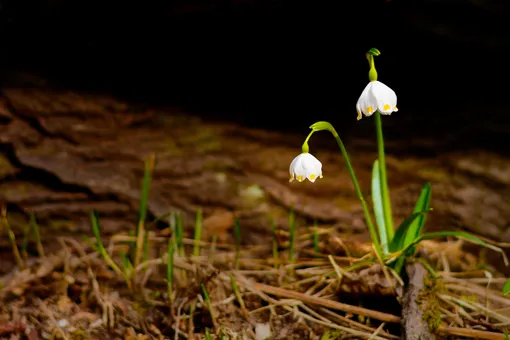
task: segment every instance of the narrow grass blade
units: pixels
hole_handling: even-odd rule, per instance
[[[318,225],[316,219],[314,222],[314,227],[312,237],[312,239],[314,250],[317,254],[318,253],[320,252],[319,241]]]
[[[154,168],[155,164],[155,154],[151,154],[145,161],[143,183],[142,181],[141,195],[139,204],[139,208],[138,223],[143,223],[146,221],[148,208],[148,203],[150,187],[152,176],[152,172]]]
[[[236,216],[234,224],[235,244],[236,248],[235,261],[235,269],[238,270],[239,268],[239,260],[241,241],[241,235],[239,219]]]
[[[24,228],[23,235],[23,239],[21,245],[21,256],[23,260],[23,265],[25,269],[27,267],[28,255],[28,248],[30,236],[30,226],[28,225]]]
[[[30,214],[30,225],[34,236],[34,240],[35,240],[38,253],[40,257],[44,257],[45,255],[40,236],[39,227],[36,220],[35,214],[32,211]]]
[[[184,239],[184,224],[183,217],[181,212],[177,212],[175,215],[175,233],[173,237],[175,238],[175,246],[177,250],[178,255],[183,258],[185,257]],[[183,268],[180,273],[181,282],[186,283],[187,279],[187,272]]]
[[[246,309],[244,301],[240,292],[237,284],[232,274],[230,276],[231,286],[232,284],[232,289],[237,300],[239,304],[243,314],[248,320],[249,316],[247,309]]]
[[[147,231],[144,232],[143,245],[143,260],[145,261],[149,260],[150,255],[149,252],[150,247],[149,244],[149,232]]]
[[[278,242],[276,236],[276,228],[275,223],[273,218],[271,218],[271,222],[270,223],[271,227],[272,243],[272,252],[275,269],[279,267],[279,259]]]
[[[375,218],[378,229],[378,232],[382,249],[383,249],[384,253],[389,253],[389,241],[385,221],[383,202],[383,199],[381,191],[381,184],[379,164],[378,160],[376,160],[373,165],[372,174],[372,199]]]
[[[145,162],[144,175],[139,206],[139,214],[137,227],[135,255],[134,258],[134,268],[138,267],[142,259],[144,253],[145,237],[145,223],[147,216],[148,201],[150,184],[151,182],[152,173],[155,163],[155,155],[153,154],[147,158]]]
[[[210,314],[215,330],[217,327],[217,325],[215,316],[211,301],[207,290],[204,284],[202,282],[201,285],[201,289],[203,296],[205,302]]]
[[[120,254],[121,258],[121,264],[123,272],[126,278],[127,279],[131,279],[132,275],[134,271],[133,269],[134,269],[129,257],[126,253],[123,252]]]
[[[8,239],[14,256],[18,267],[21,271],[24,268],[23,265],[22,257],[21,256],[16,242],[16,238],[14,233],[11,228],[9,222],[7,218],[7,210],[6,206],[3,206],[1,210],[1,221],[2,229],[6,229],[8,235]]]
[[[124,277],[124,274],[118,266],[109,255],[103,245],[100,234],[100,226],[98,217],[96,212],[92,211],[90,215],[91,217],[92,231],[94,236],[96,240],[96,244],[95,245],[99,253],[103,258],[108,266],[117,274]]]
[[[173,263],[175,248],[175,243],[173,238],[169,238],[168,244],[167,263],[166,280],[167,278],[167,288],[169,299],[170,305],[172,305],[173,301],[173,276],[174,278],[173,270],[174,266]]]
[[[198,209],[197,209],[195,225],[194,241],[193,256],[197,256],[196,257],[200,256],[200,243],[202,232],[202,228],[203,224],[202,209],[200,208]]]
[[[212,258],[216,252],[217,241],[218,239],[218,233],[217,235],[216,233],[212,235],[211,244],[210,242],[209,256]]]
[[[184,239],[183,241],[184,235],[184,222],[183,217],[181,212],[176,213],[176,234],[175,232],[176,238],[176,245],[178,250],[179,256],[183,257],[185,256]]]

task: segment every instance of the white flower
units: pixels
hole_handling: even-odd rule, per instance
[[[357,120],[362,119],[362,113],[367,117],[372,115],[377,109],[382,114],[389,115],[393,112],[398,111],[397,106],[397,97],[394,91],[386,85],[378,81],[372,81],[366,86],[358,100],[356,107],[358,115]]]
[[[290,174],[290,178],[289,182],[291,182],[296,178],[300,183],[307,177],[312,183],[318,178],[322,178],[322,165],[320,161],[315,157],[309,153],[302,153],[293,159],[289,169]]]

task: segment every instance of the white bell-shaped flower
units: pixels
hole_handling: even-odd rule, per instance
[[[372,115],[378,109],[381,114],[389,115],[393,112],[398,111],[397,106],[397,97],[395,92],[391,88],[379,81],[371,81],[364,89],[357,103],[356,107],[358,115],[357,120],[361,119],[363,114],[368,117]]]
[[[315,157],[309,153],[306,152],[299,155],[291,162],[289,170],[290,174],[290,178],[289,183],[296,179],[301,183],[307,177],[309,181],[314,182],[318,178],[322,178],[322,163]]]

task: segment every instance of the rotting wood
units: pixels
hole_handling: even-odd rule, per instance
[[[428,322],[425,317],[425,313],[421,302],[425,287],[425,280],[428,274],[428,273],[424,266],[419,262],[412,262],[407,264],[405,268],[408,279],[407,285],[406,285],[402,302],[402,318],[401,322],[402,326],[402,340],[433,340],[437,338],[431,331]]]

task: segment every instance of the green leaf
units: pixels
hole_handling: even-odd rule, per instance
[[[381,185],[379,164],[378,160],[375,160],[373,165],[372,174],[372,197],[373,207],[379,234],[380,242],[385,253],[388,253],[389,249],[389,242],[388,235],[386,229],[384,214],[383,201],[381,190]]]
[[[367,53],[367,55],[379,56],[381,54],[379,50],[375,48],[371,48]]]
[[[429,211],[421,211],[412,214],[403,221],[397,230],[391,243],[389,248],[391,252],[396,252],[401,250],[407,246],[406,242],[407,235],[411,231],[409,231],[415,221],[420,217]],[[410,244],[414,239],[407,243]]]
[[[394,236],[390,247],[390,251],[393,252],[399,251],[408,245],[421,235],[426,219],[426,214],[431,210],[429,206],[431,194],[431,187],[429,182],[427,182],[422,189],[419,197],[416,203],[412,214],[401,223]]]
[[[489,245],[481,239],[471,234],[465,232],[457,231],[442,231],[444,232],[440,232],[428,233],[424,234],[419,237],[419,243],[423,240],[438,238],[443,237],[452,237],[463,238],[468,240],[472,242],[483,246],[488,247]],[[412,243],[416,244],[415,240]]]
[[[424,240],[451,236],[452,237],[462,238],[477,244],[490,248],[490,245],[485,242],[479,238],[475,236],[465,232],[455,231],[445,231],[441,232],[428,233],[423,234],[404,247],[402,250],[402,254],[406,254],[407,250]]]
[[[504,295],[508,295],[510,292],[510,279],[508,279],[505,283],[503,289],[503,291],[502,291]]]
[[[332,125],[329,122],[325,121],[318,121],[310,126],[309,128],[313,130],[315,132],[325,130],[330,131],[334,131],[334,129]]]
[[[430,206],[431,192],[431,187],[430,182],[427,182],[422,189],[420,195],[413,211],[413,213],[428,211]],[[410,242],[417,237],[419,237],[422,233],[426,218],[426,214],[423,214],[417,219],[411,225],[409,234],[407,235],[405,244]]]

